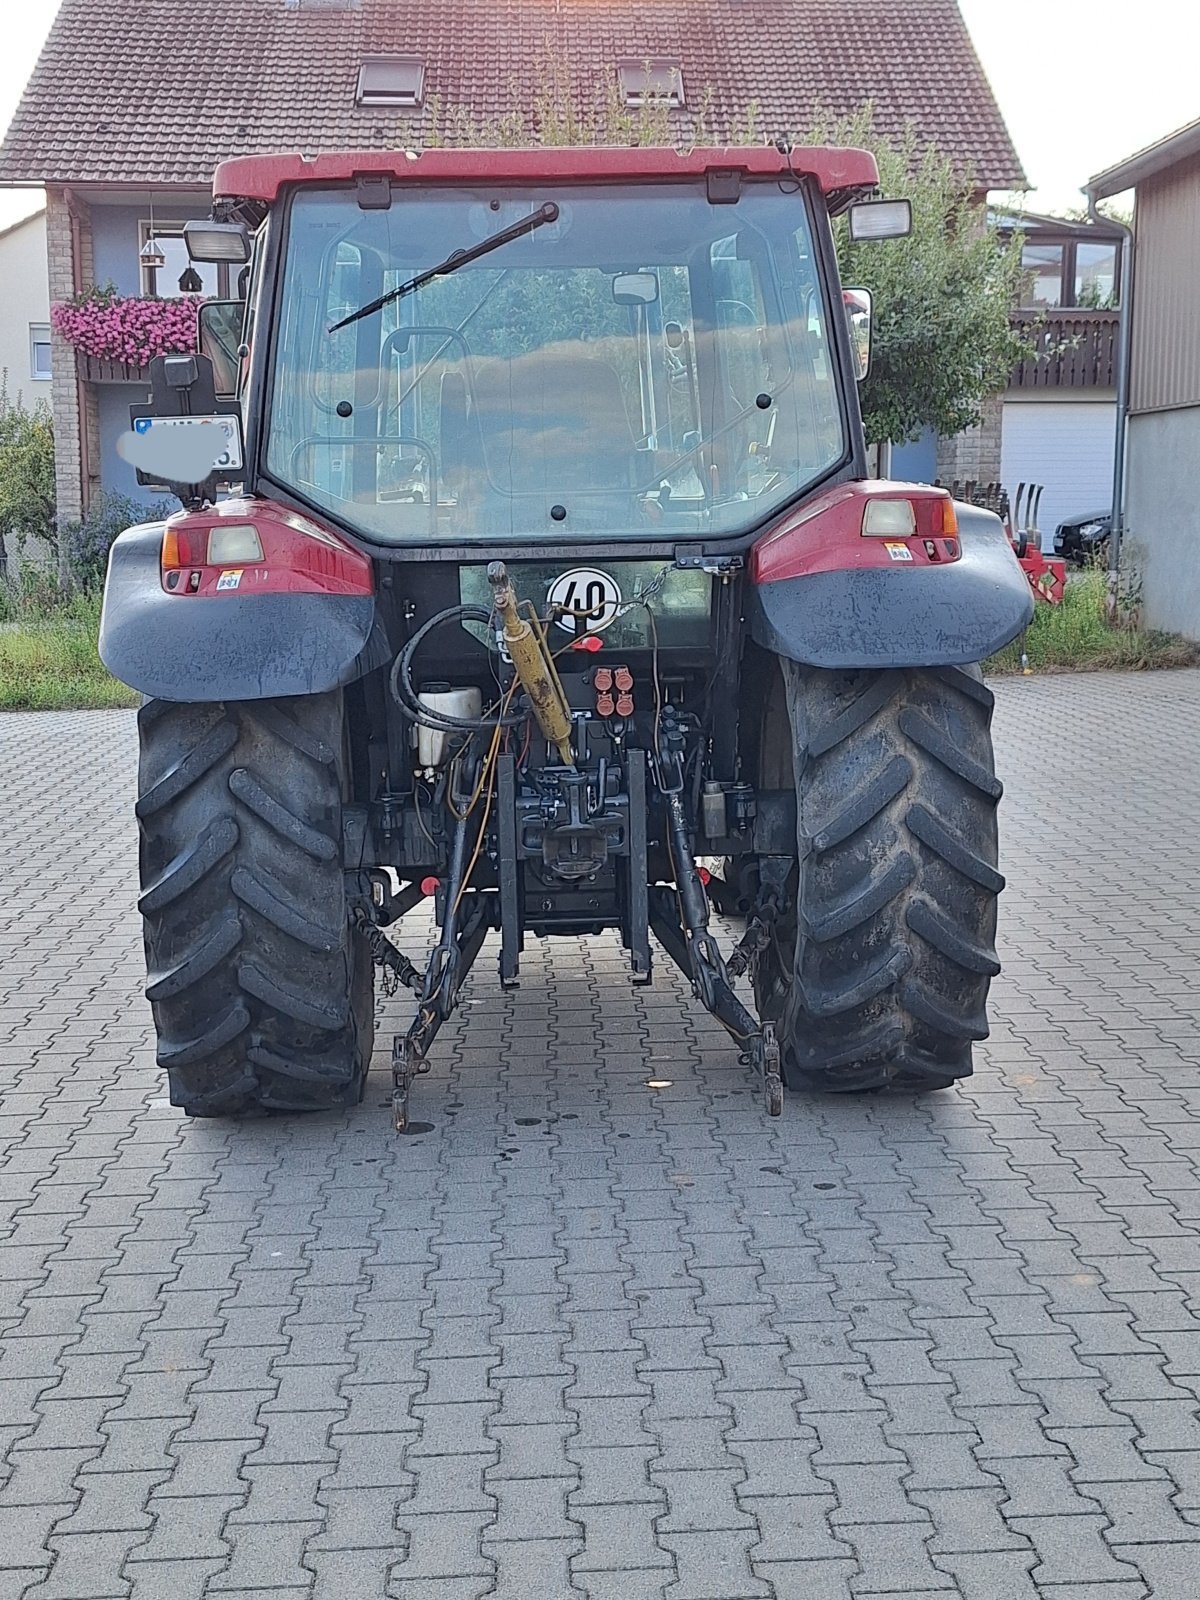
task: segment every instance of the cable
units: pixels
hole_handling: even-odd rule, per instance
[[[494,731],[491,746],[485,758],[480,777],[481,786],[486,773],[487,790],[484,808],[473,850],[452,908],[456,913],[466,891],[482,850],[493,800],[496,759],[504,723],[497,721]],[[475,797],[461,821],[465,823],[474,808],[479,792],[478,788]],[[506,708],[516,686],[516,679],[506,695],[502,711]]]
[[[438,848],[437,844],[422,818],[420,802],[420,782],[414,782],[413,792],[414,810],[417,825],[427,841],[436,852]]]

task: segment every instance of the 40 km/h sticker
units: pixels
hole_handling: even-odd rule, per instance
[[[622,601],[621,589],[610,574],[586,567],[571,570],[562,574],[550,585],[547,596],[549,607],[561,607],[563,612],[557,619],[557,626],[568,632],[598,632],[608,627],[617,617]]]

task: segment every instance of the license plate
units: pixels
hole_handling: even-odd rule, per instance
[[[230,413],[203,416],[161,417],[140,417],[133,422],[135,433],[145,434],[154,429],[189,427],[201,424],[214,424],[221,429],[225,439],[224,449],[214,462],[214,470],[220,475],[240,471],[243,465],[243,456],[241,432],[238,417]]]

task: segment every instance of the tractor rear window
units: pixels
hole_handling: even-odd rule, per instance
[[[840,462],[846,448],[842,410],[827,342],[827,315],[804,197],[755,183],[735,205],[709,205],[702,187],[576,188],[553,193],[447,190],[397,193],[389,210],[361,210],[347,191],[300,191],[291,205],[283,295],[277,324],[266,462],[270,475],[372,541],[396,545],[732,536],[748,531]],[[507,242],[332,331],[336,325],[453,256],[512,230]],[[515,226],[553,202],[537,226]]]

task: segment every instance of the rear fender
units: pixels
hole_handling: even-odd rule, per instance
[[[100,625],[99,654],[111,674],[147,696],[181,702],[268,698],[321,693],[354,680],[390,658],[386,636],[377,618],[372,563],[332,532],[282,506],[259,500],[230,500],[208,510],[134,527],[119,535],[111,550]],[[263,559],[208,562],[209,531],[235,525],[257,529]],[[164,541],[170,536],[168,565],[164,568]]]
[[[833,669],[961,665],[983,660],[1017,636],[1033,618],[1033,598],[998,516],[973,506],[952,502],[945,490],[923,485],[871,482],[843,484],[793,513],[761,539],[751,552],[746,618],[752,638],[770,652],[810,665]],[[906,499],[913,505],[915,532],[891,538],[862,535],[864,507],[870,499]]]

